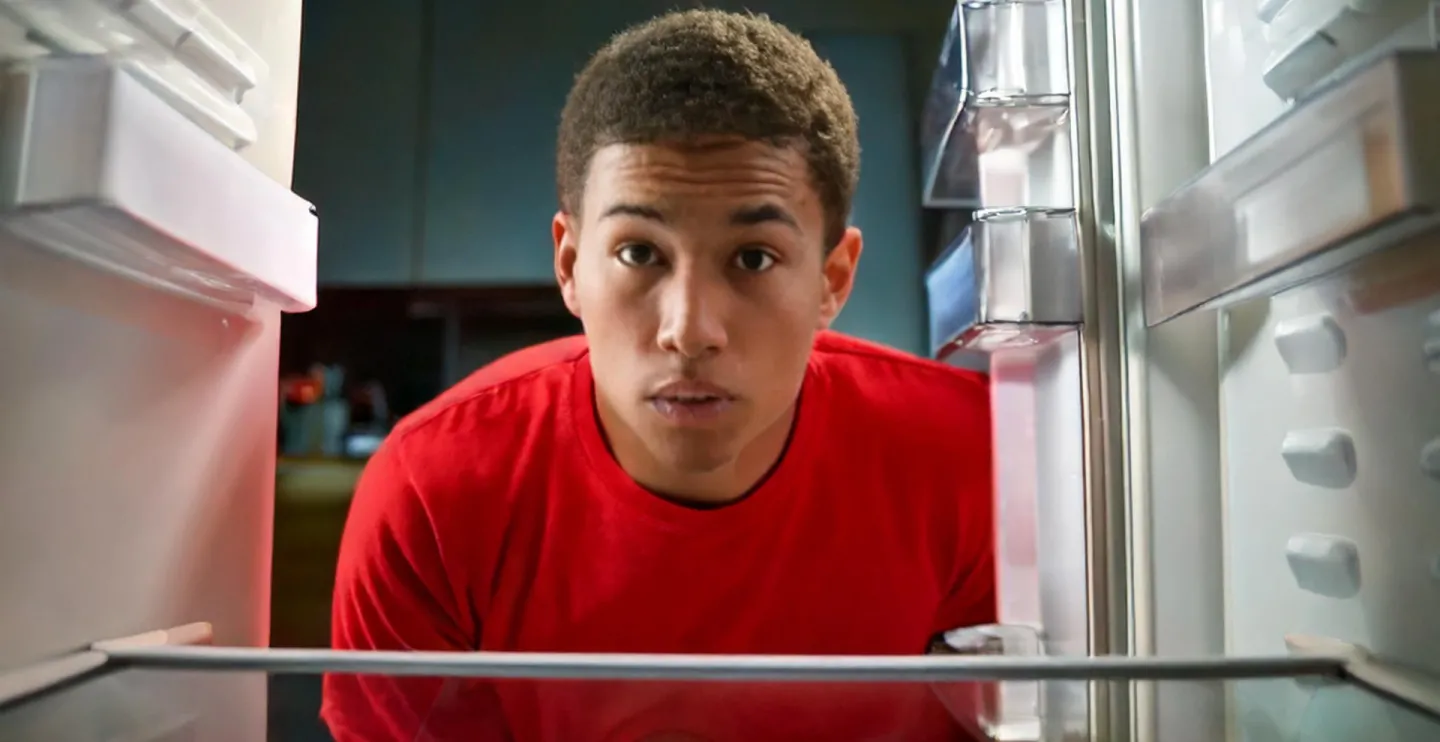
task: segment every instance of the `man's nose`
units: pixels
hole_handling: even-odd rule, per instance
[[[661,302],[661,322],[657,340],[661,349],[667,352],[676,353],[688,359],[699,359],[723,351],[728,341],[723,320],[724,293],[704,278],[691,272],[676,274],[664,292]]]

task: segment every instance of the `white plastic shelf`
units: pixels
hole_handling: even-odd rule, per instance
[[[1221,307],[1252,298],[1274,294],[1338,270],[1373,253],[1407,244],[1440,223],[1440,126],[1440,51],[1395,53],[1353,73],[1303,103],[1235,149],[1142,217],[1142,258],[1147,323],[1154,326],[1191,311]]]
[[[30,244],[163,290],[228,307],[244,307],[263,300],[293,313],[314,308],[316,297],[317,218],[310,204],[270,178],[184,116],[129,73],[100,58],[44,58],[7,72],[0,98],[0,227]]]

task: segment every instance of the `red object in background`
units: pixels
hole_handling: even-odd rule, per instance
[[[286,403],[298,405],[310,405],[319,399],[322,391],[322,386],[319,380],[311,376],[293,376],[281,379],[282,398]]]

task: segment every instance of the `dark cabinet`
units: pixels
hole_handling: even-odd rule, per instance
[[[551,220],[558,203],[554,183],[555,139],[559,115],[575,72],[614,28],[557,19],[552,24],[536,17],[528,3],[486,3],[469,0],[435,0],[428,118],[426,200],[423,214],[425,242],[419,264],[419,280],[433,284],[497,285],[553,282]],[[570,13],[588,12],[591,6],[576,3]]]
[[[425,55],[425,3],[420,0],[305,0],[304,8],[293,189],[316,205],[320,216],[318,279],[322,286],[353,285],[386,286],[409,284],[412,280],[419,236],[419,138]]]

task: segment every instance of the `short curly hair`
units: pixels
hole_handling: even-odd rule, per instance
[[[857,121],[849,94],[833,69],[806,40],[766,16],[710,10],[691,10],[666,14],[621,32],[591,58],[575,80],[562,112],[557,144],[557,184],[562,208],[571,213],[579,213],[589,165],[596,151],[608,145],[684,142],[711,136],[729,136],[784,145],[797,145],[807,160],[811,178],[825,211],[826,249],[838,243],[847,223],[859,173]]]

